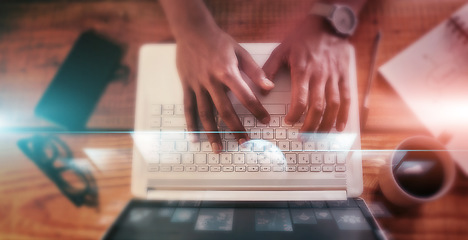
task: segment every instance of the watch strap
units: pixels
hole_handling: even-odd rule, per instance
[[[323,3],[318,2],[316,3],[315,3],[309,13],[310,14],[316,15],[328,18],[331,18],[332,14],[336,7],[334,5]]]

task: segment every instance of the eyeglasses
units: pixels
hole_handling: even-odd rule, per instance
[[[98,207],[98,189],[94,178],[90,171],[83,166],[79,166],[73,160],[73,153],[65,142],[53,135],[41,136],[39,134],[29,138],[19,140],[17,144],[22,152],[39,167],[39,168],[59,189],[74,205],[78,207],[83,205],[93,207]]]

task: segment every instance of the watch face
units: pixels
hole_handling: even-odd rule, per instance
[[[334,12],[331,20],[336,29],[339,33],[345,34],[347,35],[352,34],[357,24],[357,21],[355,16],[353,12],[350,8],[343,6],[339,6]]]

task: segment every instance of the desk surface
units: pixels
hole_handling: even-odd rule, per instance
[[[144,43],[174,41],[159,4],[153,0],[129,1],[20,1],[0,2],[0,120],[3,125],[19,131],[0,133],[0,239],[95,239],[100,237],[131,197],[129,192],[132,145],[131,137],[125,133],[91,134],[58,134],[72,148],[74,157],[84,164],[89,164],[98,185],[100,200],[99,210],[84,207],[76,208],[55,186],[17,147],[17,140],[29,137],[49,124],[33,116],[34,107],[79,34],[86,29],[93,28],[126,45],[127,51],[123,62],[131,70],[128,75],[108,87],[89,123],[90,127],[110,127],[118,129],[131,129],[133,125],[137,56],[139,47]],[[365,88],[373,39],[378,29],[382,29],[383,37],[377,67],[388,60],[452,13],[466,2],[461,0],[438,1],[434,0],[370,0],[360,17],[360,27],[352,38],[357,54],[358,86],[361,99]],[[370,96],[370,111],[367,126],[362,131],[364,182],[363,198],[370,203],[385,203],[378,189],[378,170],[391,152],[375,152],[371,150],[391,150],[402,140],[409,136],[428,133],[394,91],[381,77],[377,75]],[[397,239],[464,239],[468,234],[468,205],[466,199],[468,192],[468,179],[458,176],[456,184],[450,193],[438,200],[412,209],[391,208],[390,217],[377,219],[390,237]],[[308,1],[296,1],[294,5],[288,0],[224,1],[211,0],[206,2],[219,25],[240,42],[266,42],[281,41],[288,31],[308,10],[301,5]]]

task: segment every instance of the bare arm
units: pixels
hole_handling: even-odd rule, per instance
[[[168,19],[177,43],[177,65],[184,92],[184,106],[188,131],[198,131],[198,121],[200,120],[207,134],[214,152],[220,152],[222,145],[215,119],[213,105],[217,110],[219,115],[234,134],[240,144],[248,140],[248,136],[225,91],[232,91],[245,107],[258,119],[264,123],[269,122],[270,116],[241,76],[240,70],[246,73],[255,84],[262,89],[267,91],[273,88],[274,84],[266,78],[264,72],[254,61],[250,55],[233,39],[218,27],[206,7],[201,0],[160,0]]]
[[[349,58],[347,49],[351,45],[347,39],[338,36],[332,32],[329,25],[322,17],[309,14],[282,43],[272,54],[263,68],[269,78],[273,79],[280,66],[284,64],[290,65],[292,91],[291,108],[286,117],[287,122],[295,124],[304,113],[305,119],[301,132],[312,132],[316,131],[329,132],[335,123],[338,131],[342,131],[346,125],[350,104],[348,70]],[[353,9],[357,15],[367,0],[327,0],[322,2],[333,4],[344,4]]]

